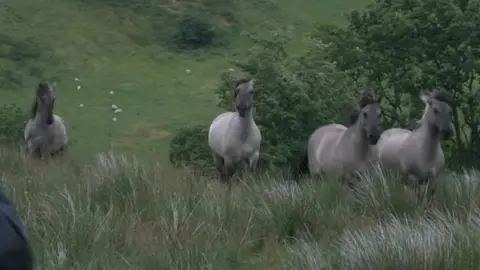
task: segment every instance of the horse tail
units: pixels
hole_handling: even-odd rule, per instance
[[[310,174],[309,170],[308,153],[306,148],[302,150],[299,156],[300,158],[297,164],[296,168],[294,168],[293,172],[293,176],[296,182],[297,180],[297,182],[302,178],[306,177]]]

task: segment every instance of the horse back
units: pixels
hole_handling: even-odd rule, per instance
[[[340,137],[347,129],[345,126],[336,124],[330,124],[316,129],[312,134],[309,139],[308,146],[308,148],[316,148],[323,144],[327,142],[330,145],[340,138]]]
[[[379,140],[373,149],[375,159],[383,165],[387,167],[400,169],[401,163],[401,151],[404,146],[405,141],[411,133],[411,131],[405,129],[397,128],[392,128],[387,130],[382,133]]]
[[[345,126],[337,124],[331,124],[320,127],[316,130],[312,134],[309,139],[307,148],[309,164],[310,171],[314,174],[317,174],[321,171],[330,170],[337,166],[341,165],[341,162],[338,162],[338,158],[336,149],[341,138],[344,133],[347,129]]]

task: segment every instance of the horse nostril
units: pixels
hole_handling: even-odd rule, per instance
[[[373,145],[377,143],[379,139],[380,136],[376,133],[374,134],[370,134],[368,135],[368,139],[370,143],[371,144]]]

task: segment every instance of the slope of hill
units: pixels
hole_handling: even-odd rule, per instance
[[[249,47],[248,41],[240,35],[241,31],[264,33],[278,28],[293,29],[299,40],[292,48],[297,50],[302,36],[316,21],[342,23],[344,12],[363,6],[369,1],[338,0],[266,1],[220,1],[213,0],[187,1],[181,5],[174,1],[156,1],[154,6],[145,6],[149,1],[138,0],[134,1],[48,0],[44,1],[2,0],[0,34],[3,45],[0,52],[2,98],[1,103],[16,103],[27,110],[33,96],[33,89],[41,77],[58,81],[56,112],[66,118],[75,155],[86,156],[112,148],[120,151],[137,152],[147,156],[156,155],[160,160],[165,158],[171,133],[174,129],[192,122],[208,122],[218,111],[212,91],[218,81],[221,72],[229,68],[228,59],[233,56],[240,57]],[[207,13],[215,26],[223,30],[227,42],[211,49],[204,49],[193,52],[175,52],[165,47],[165,41],[175,25],[171,19],[191,10]],[[115,115],[110,107],[114,103],[124,111]],[[228,22],[227,17],[236,23]]]

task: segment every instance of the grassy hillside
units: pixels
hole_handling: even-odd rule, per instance
[[[0,0],[0,103],[16,103],[27,110],[40,77],[58,82],[56,112],[65,118],[73,144],[69,157],[46,163],[27,158],[21,153],[0,147],[1,182],[9,198],[15,203],[33,248],[38,269],[74,270],[95,269],[319,269],[480,269],[479,240],[480,233],[480,176],[477,170],[460,174],[444,173],[431,203],[420,200],[396,178],[378,169],[362,177],[355,192],[334,179],[294,183],[272,172],[245,178],[228,190],[213,177],[195,175],[186,170],[177,170],[162,162],[168,155],[168,144],[175,129],[193,123],[207,123],[218,113],[213,92],[219,81],[220,72],[230,69],[229,60],[243,57],[252,44],[241,33],[245,31],[265,35],[276,29],[290,31],[294,38],[290,48],[294,53],[302,50],[302,37],[318,22],[343,24],[342,13],[365,5],[368,0],[181,0],[48,0],[42,1]],[[182,15],[193,11],[208,19],[223,35],[212,48],[186,52],[172,50],[169,39]],[[119,151],[137,155],[142,161],[116,155]],[[111,105],[115,104],[124,111],[114,115]]]
[[[240,32],[266,33],[278,28],[292,31],[297,39],[292,45],[292,50],[301,50],[301,36],[317,22],[343,23],[343,12],[363,6],[367,1],[353,0],[249,1],[231,1],[225,7],[212,0],[196,1],[156,1],[154,7],[141,6],[149,1],[129,1],[49,0],[43,1],[1,0],[0,17],[0,38],[7,39],[10,49],[4,49],[0,62],[3,69],[8,70],[8,74],[3,74],[1,103],[16,103],[27,109],[33,97],[33,90],[38,82],[37,77],[56,80],[58,84],[56,112],[66,119],[72,143],[71,152],[80,157],[87,157],[94,153],[112,148],[117,151],[135,152],[140,156],[153,157],[162,160],[167,157],[168,142],[174,129],[194,122],[209,122],[218,112],[212,92],[218,81],[220,73],[230,67],[228,59],[240,58],[250,45]],[[210,16],[217,27],[224,30],[226,42],[212,49],[179,53],[168,49],[164,41],[172,30],[171,18],[189,10],[210,10],[206,5],[220,9],[217,14],[234,14],[236,24],[229,23],[220,16]],[[114,116],[111,104],[115,104],[124,111]]]
[[[171,171],[157,165],[147,168],[130,159],[104,154],[88,164],[57,163],[46,166],[27,161],[20,154],[1,151],[0,156],[0,167],[9,169],[2,171],[2,181],[6,181],[7,194],[16,204],[35,252],[38,269],[76,270],[91,269],[272,269],[345,269],[349,270],[364,269],[478,269],[480,264],[478,239],[480,235],[480,211],[478,207],[480,190],[479,173],[474,171],[460,175],[445,175],[431,204],[420,203],[410,190],[402,188],[400,179],[386,176],[379,172],[364,176],[354,193],[338,181],[307,181],[300,185],[273,175],[263,175],[253,179],[245,178],[243,182],[227,191],[218,181],[181,171]]]

